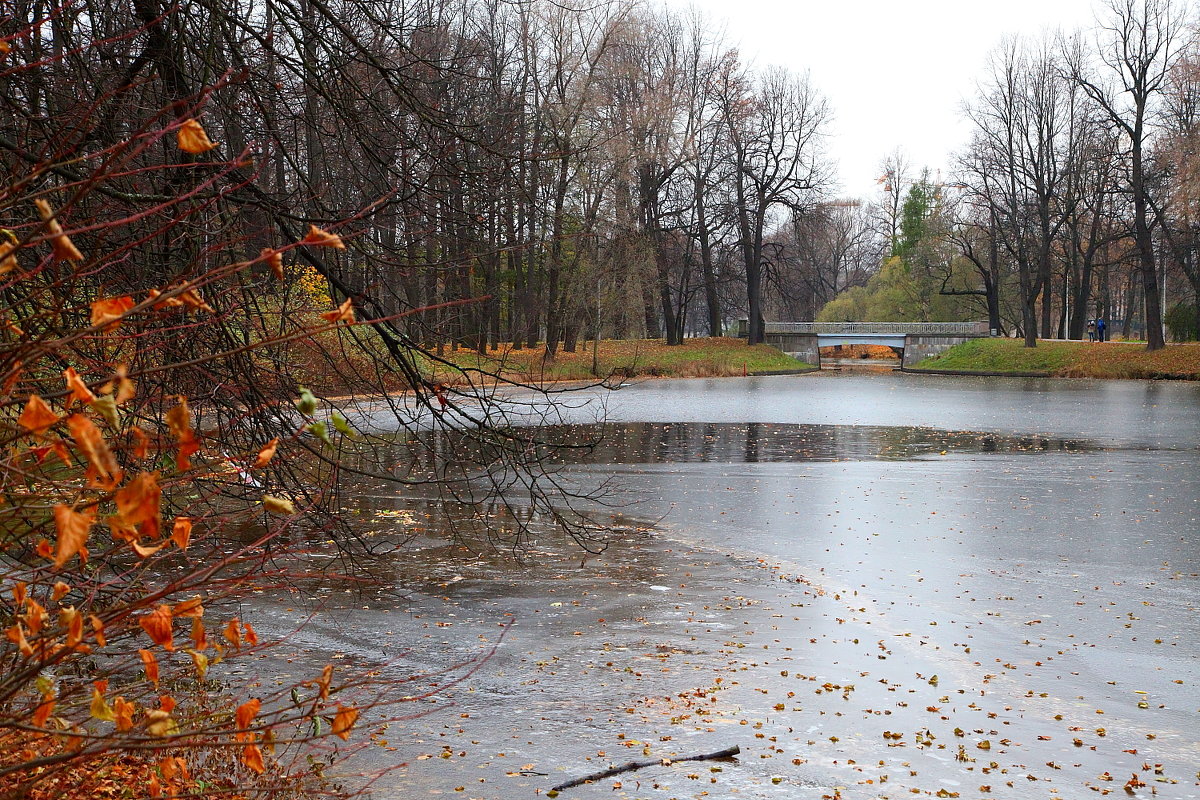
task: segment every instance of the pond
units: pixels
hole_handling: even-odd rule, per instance
[[[271,601],[259,633],[289,634],[319,604],[320,614],[279,648],[262,675],[283,680],[337,659],[401,679],[489,656],[455,686],[444,675],[396,685],[424,715],[380,729],[347,769],[368,772],[401,764],[374,782],[374,796],[534,797],[557,783],[635,759],[671,759],[740,745],[736,761],[663,764],[562,792],[565,798],[1081,797],[1121,791],[1134,774],[1138,796],[1200,798],[1200,386],[1182,383],[960,378],[892,373],[828,373],[772,378],[651,381],[608,392],[571,393],[559,421],[603,440],[592,452],[560,465],[560,478],[584,489],[614,479],[608,520],[625,535],[596,557],[547,532],[518,554],[495,548],[471,553],[434,528],[419,502],[363,484],[357,502],[368,535],[411,539],[406,547],[376,556],[364,587],[331,582],[307,597]]]

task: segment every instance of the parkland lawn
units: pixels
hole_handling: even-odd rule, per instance
[[[929,369],[989,373],[1042,373],[1057,377],[1121,378],[1200,380],[1200,343],[1172,344],[1159,351],[1148,352],[1143,344],[1116,342],[1039,341],[1036,348],[1023,348],[1023,340],[1002,338],[981,338],[957,345],[944,353],[914,365],[914,369]]]
[[[797,360],[768,345],[748,346],[742,338],[689,338],[681,345],[667,347],[662,340],[601,340],[597,348],[595,369],[593,369],[593,344],[590,340],[573,353],[559,351],[552,359],[547,357],[544,347],[516,349],[506,347],[483,355],[471,350],[447,351],[443,357],[462,368],[500,374],[510,379],[534,384],[565,380],[595,380],[599,378],[654,377],[718,377],[812,369],[812,365]],[[433,379],[449,384],[462,382],[462,378],[445,367],[430,364]]]

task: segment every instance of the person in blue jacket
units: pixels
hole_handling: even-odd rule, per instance
[[[1107,340],[1107,333],[1105,320],[1102,318],[1098,318],[1096,323],[1097,335],[1098,341],[1103,342]]]

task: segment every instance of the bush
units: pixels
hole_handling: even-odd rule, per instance
[[[1193,304],[1187,304],[1180,302],[1172,306],[1168,311],[1165,317],[1165,322],[1172,340],[1178,342],[1195,341],[1200,338],[1200,331],[1197,327],[1197,307]]]

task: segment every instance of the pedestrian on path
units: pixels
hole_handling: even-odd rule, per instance
[[[1087,333],[1089,342],[1095,342],[1097,333],[1096,319],[1089,319],[1087,323]]]
[[[1098,318],[1096,322],[1096,329],[1098,341],[1102,342],[1106,341],[1106,324],[1104,318]]]

